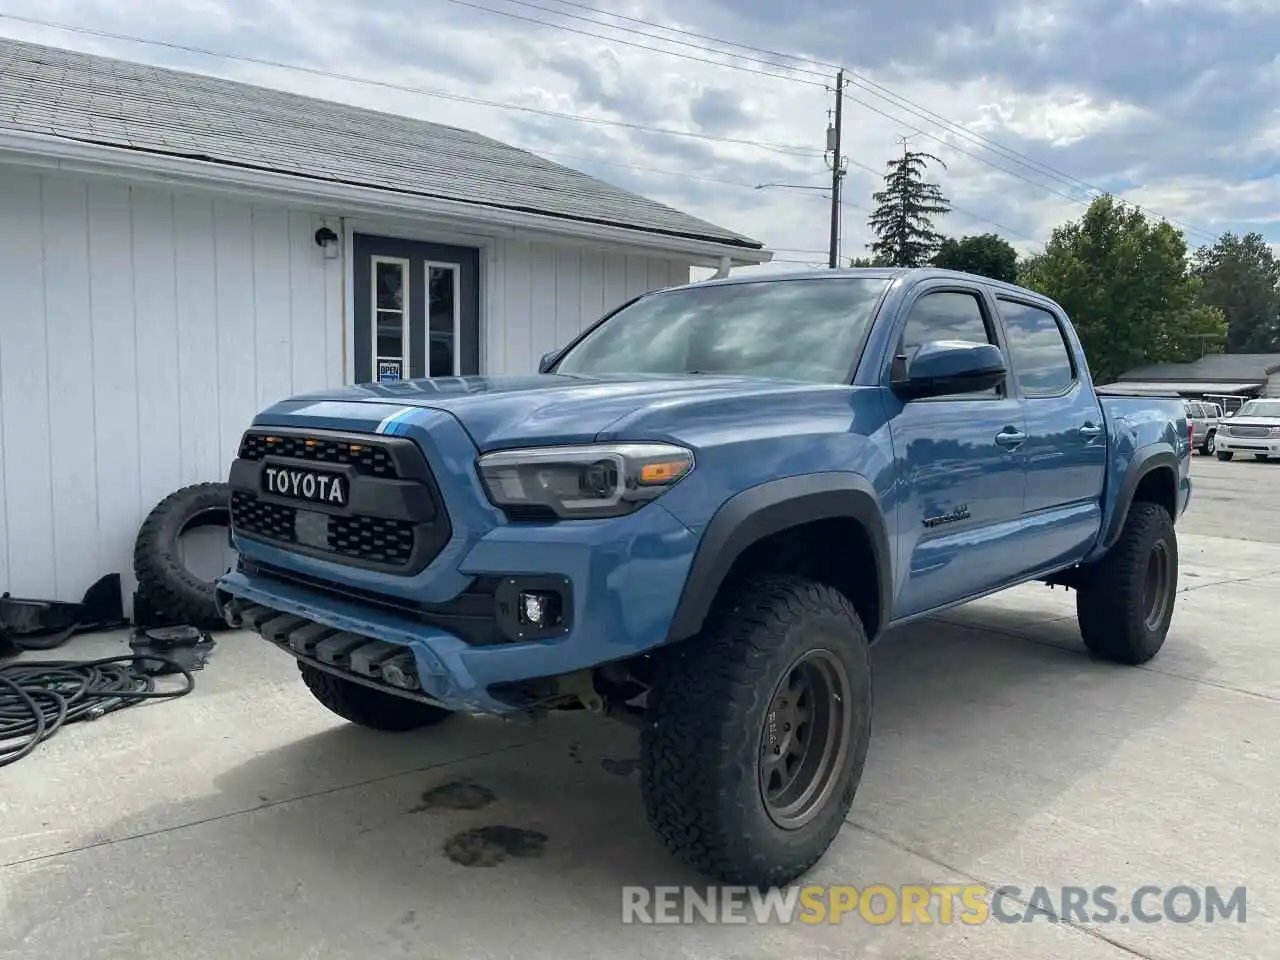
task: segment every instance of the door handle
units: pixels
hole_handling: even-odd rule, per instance
[[[1026,434],[1018,431],[1012,428],[1006,428],[995,436],[995,442],[1003,447],[1012,448],[1019,446],[1026,440]]]
[[[1087,422],[1079,428],[1078,432],[1081,437],[1088,440],[1098,437],[1102,431],[1102,427],[1091,422]]]

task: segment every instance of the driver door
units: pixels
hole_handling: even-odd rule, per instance
[[[886,389],[890,432],[901,492],[897,512],[898,603],[894,619],[926,612],[939,606],[994,590],[1016,577],[1024,565],[1015,543],[1025,494],[1026,466],[1023,450],[1026,434],[1022,404],[1008,382],[988,391],[905,401]],[[980,289],[952,283],[926,284],[906,309],[897,352],[909,358],[921,343],[940,340],[963,340],[1004,345],[990,303]]]

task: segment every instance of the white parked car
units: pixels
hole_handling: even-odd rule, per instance
[[[1280,457],[1280,398],[1248,400],[1233,416],[1221,421],[1216,436],[1216,453],[1219,460],[1230,460],[1237,453],[1254,455],[1256,459],[1265,460],[1271,456]]]

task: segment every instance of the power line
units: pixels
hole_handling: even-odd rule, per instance
[[[310,75],[474,105],[590,124],[738,146],[755,147],[791,156],[815,158],[822,154],[806,146],[721,136],[605,118],[594,117],[527,106],[507,104],[432,88],[402,84],[254,56],[228,53],[181,43],[108,31],[0,12],[0,18],[95,37],[158,47],[238,62],[304,73]]]
[[[1105,189],[1006,146],[943,116],[860,73],[844,68],[852,84],[910,114],[934,124],[1004,158],[1074,188],[1097,194],[1108,193]],[[737,48],[757,54],[835,70],[843,69],[837,64],[745,44],[608,11],[572,0],[552,0],[559,4],[709,42]],[[1077,204],[1090,202],[1062,192],[956,146],[949,141],[912,125],[856,97],[849,98],[867,109],[957,152]],[[708,48],[555,10],[524,0],[505,0],[512,3],[682,46],[748,59],[742,55]],[[1131,202],[1136,209],[1182,227],[1185,232],[1215,239],[1210,232]],[[818,71],[767,61],[755,56],[755,61],[797,73],[826,76]],[[651,51],[679,55],[650,47]],[[561,26],[536,20],[547,26]]]
[[[516,20],[545,26],[588,37],[652,52],[656,52],[695,62],[734,69],[771,78],[825,88],[828,84],[814,80],[808,80],[793,76],[789,76],[725,61],[711,59],[659,48],[636,42],[608,36],[566,25],[498,9],[468,0],[448,0],[448,2]],[[554,13],[558,12],[521,0],[511,0],[521,4]],[[702,46],[705,52],[718,52]],[[614,27],[625,32],[638,32]],[[588,20],[603,26],[611,26]],[[567,14],[558,14],[562,16],[572,16]],[[644,36],[653,36],[648,34],[640,34]]]

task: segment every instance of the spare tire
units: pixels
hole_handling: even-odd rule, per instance
[[[134,570],[142,591],[157,611],[180,623],[207,628],[226,626],[218,614],[214,598],[214,582],[194,574],[182,560],[179,541],[183,534],[197,528],[211,526],[230,527],[230,487],[224,483],[200,483],[180,489],[166,497],[150,512],[139,530],[134,549]]]

